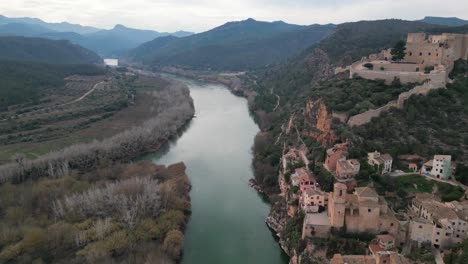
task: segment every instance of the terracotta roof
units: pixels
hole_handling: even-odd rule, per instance
[[[393,160],[391,156],[392,155],[386,154],[382,154],[380,157],[381,159],[385,161],[389,161]]]
[[[389,234],[385,235],[379,235],[377,236],[378,240],[384,242],[382,243],[387,243],[391,241],[394,241],[395,239],[392,235],[388,235]]]
[[[374,189],[367,187],[357,187],[359,188],[355,188],[355,193],[361,197],[366,197],[377,198],[378,196]]]

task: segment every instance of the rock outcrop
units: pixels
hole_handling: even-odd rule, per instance
[[[336,136],[331,128],[332,118],[332,114],[328,111],[325,103],[321,99],[314,101],[309,101],[306,105],[304,113],[305,122],[311,127],[315,128],[315,131],[306,132],[307,136],[313,137],[325,147],[326,146],[331,144],[336,141]]]

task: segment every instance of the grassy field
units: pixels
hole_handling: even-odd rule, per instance
[[[428,179],[429,178],[416,174],[412,175],[402,176],[395,178],[396,190],[402,190],[409,194],[414,193],[438,193],[443,201],[447,201],[456,200],[460,199],[464,193],[461,188],[447,183],[444,183]]]
[[[0,112],[0,120],[9,118],[0,122],[0,164],[8,162],[15,153],[23,153],[27,158],[32,159],[47,153],[75,143],[87,142],[97,139],[102,139],[114,135],[131,127],[139,125],[159,112],[158,106],[158,92],[169,83],[159,78],[127,76],[123,74],[114,73],[103,76],[85,77],[75,76],[67,79],[64,89],[58,89],[46,97],[41,99],[41,104],[28,107],[15,106],[4,112]],[[95,87],[95,90],[79,102],[73,102]]]

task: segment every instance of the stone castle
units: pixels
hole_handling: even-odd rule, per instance
[[[400,94],[397,100],[392,101],[385,105],[376,109],[372,109],[360,114],[350,117],[348,121],[348,126],[358,126],[368,123],[373,117],[377,117],[383,112],[387,111],[393,107],[402,108],[405,102],[411,95],[418,94],[424,95],[433,89],[445,88],[447,83],[450,81],[448,75],[453,68],[454,62],[459,59],[468,60],[468,34],[456,34],[444,33],[440,35],[428,35],[424,33],[409,33],[407,37],[406,50],[405,58],[401,61],[397,62],[392,62],[391,49],[384,50],[378,54],[372,54],[345,68],[339,68],[334,72],[338,73],[348,69],[350,73],[350,78],[357,76],[371,80],[384,80],[388,85],[397,78],[402,83],[423,83],[408,91]]]

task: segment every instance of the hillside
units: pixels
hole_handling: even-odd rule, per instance
[[[399,39],[404,39],[407,33],[424,31],[429,33],[450,32],[468,32],[468,27],[447,27],[417,22],[398,20],[382,20],[378,21],[363,21],[338,25],[334,33],[319,43],[312,46],[298,56],[287,63],[248,75],[244,83],[258,94],[249,106],[256,113],[263,131],[262,138],[271,145],[276,141],[280,145],[284,142],[294,145],[304,142],[311,151],[310,158],[322,161],[323,150],[333,142],[350,139],[360,148],[356,153],[362,154],[363,149],[374,148],[390,152],[396,141],[391,140],[382,147],[382,141],[371,146],[362,144],[368,136],[383,138],[392,131],[402,131],[398,129],[389,129],[385,120],[380,124],[380,130],[368,130],[351,132],[339,121],[339,115],[330,117],[332,111],[355,113],[380,105],[387,100],[393,99],[398,92],[410,89],[396,84],[388,89],[382,89],[381,83],[356,79],[351,80],[334,75],[334,68],[339,65],[346,65],[367,55],[393,46]],[[271,159],[279,153],[273,147],[268,151],[257,152],[256,159],[257,166],[262,166],[263,170],[256,170],[258,178],[268,186],[275,186],[275,176],[261,171],[275,171],[275,167],[269,170],[264,168],[272,165]],[[291,132],[285,135],[281,127],[288,123],[290,118],[294,118],[293,123],[297,128],[297,133]],[[421,155],[430,155],[436,148],[428,149],[426,145],[425,150],[420,152]],[[433,135],[440,140],[449,135],[441,133]],[[419,118],[429,118],[431,115],[423,115]],[[407,126],[400,124],[402,129]]]
[[[39,62],[53,64],[102,64],[102,59],[93,52],[77,45],[72,44],[68,41],[62,40],[58,41],[39,38],[15,37],[0,37],[0,60],[30,61],[35,62]]]
[[[65,77],[76,74],[83,75],[95,75],[104,74],[105,70],[100,67],[89,65],[68,65],[46,64],[42,63],[9,61],[0,60],[0,112],[11,105],[28,103],[35,104],[39,102],[46,92],[51,89],[60,87],[65,84],[64,79]]]
[[[417,21],[433,24],[449,26],[461,26],[466,25],[468,24],[468,20],[464,20],[456,17],[439,17],[427,16],[422,19]]]
[[[333,30],[334,25],[323,25],[301,26],[288,24],[280,21],[270,23],[249,19],[244,21],[230,22],[206,32],[182,38],[159,38],[144,44],[129,52],[127,56],[131,60],[144,63],[155,67],[168,66],[178,66],[186,68],[208,69],[243,70],[265,66],[269,64],[278,62],[298,53],[305,48],[320,40]]]

